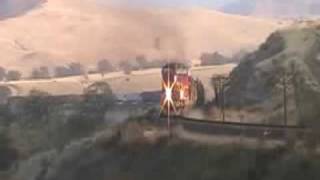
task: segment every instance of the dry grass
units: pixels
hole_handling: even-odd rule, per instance
[[[20,95],[24,96],[29,94],[30,90],[35,89],[48,92],[53,95],[82,94],[85,87],[89,84],[93,82],[102,80],[108,82],[111,86],[112,90],[117,94],[140,93],[146,91],[156,91],[160,90],[161,86],[161,76],[160,69],[150,69],[152,70],[138,71],[134,72],[130,75],[125,75],[120,72],[112,73],[108,74],[103,77],[99,74],[89,75],[89,77],[86,81],[83,77],[79,76],[64,78],[46,80],[22,81],[3,83],[1,84],[4,85],[11,86],[14,91],[14,95]],[[195,68],[192,72],[194,77],[200,79],[204,83],[207,94],[208,97],[212,97],[213,93],[210,83],[210,78],[214,75],[225,74],[229,74],[235,66],[234,64],[227,64],[229,65],[216,66],[200,67]]]
[[[118,59],[126,59],[134,57],[139,54],[144,54],[152,58],[177,57],[191,59],[197,59],[202,52],[220,51],[226,54],[230,54],[241,49],[254,48],[262,42],[273,31],[283,26],[276,21],[229,15],[211,10],[197,8],[185,9],[144,9],[136,10],[124,8],[120,9],[103,6],[98,6],[91,2],[75,0],[53,0],[36,9],[31,11],[24,15],[16,18],[0,21],[0,52],[1,66],[17,69],[27,72],[34,66],[44,65],[51,66],[67,63],[71,61],[79,61],[84,64],[90,66],[94,65],[96,60],[103,58]]]

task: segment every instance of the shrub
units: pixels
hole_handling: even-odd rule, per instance
[[[31,76],[32,79],[46,79],[50,78],[49,68],[45,66],[41,66],[43,67],[33,69]]]
[[[38,118],[43,118],[43,117],[48,115],[49,113],[50,103],[51,103],[49,99],[49,93],[42,91],[34,89],[30,91],[29,96],[26,101],[24,106],[28,114],[37,119]]]
[[[5,80],[6,76],[6,70],[2,67],[0,67],[0,81],[1,81]]]
[[[104,82],[98,82],[94,83],[87,88],[85,90],[85,99],[86,109],[91,112],[103,112],[115,102],[115,98],[113,94],[112,90],[108,83]]]
[[[103,59],[105,60],[100,60],[97,64],[97,69],[100,74],[101,72],[101,74],[103,77],[105,73],[111,72],[115,70],[115,69],[111,63],[107,60]]]
[[[21,79],[22,75],[19,71],[13,70],[9,70],[11,71],[8,71],[6,78],[8,81],[17,81]]]
[[[84,68],[82,64],[77,62],[72,62],[74,63],[70,63],[68,67],[69,67],[70,74],[73,75],[83,75],[85,72]]]
[[[12,147],[10,139],[5,131],[1,131],[0,134],[0,171],[5,171],[10,169],[12,165],[18,158],[18,153],[16,149]]]
[[[219,65],[228,63],[232,60],[231,59],[224,56],[217,52],[213,53],[206,53],[202,54],[200,60],[201,58],[201,64],[202,66],[215,65]]]
[[[12,95],[12,93],[9,87],[5,86],[0,86],[0,104],[4,104],[7,103],[8,98]]]

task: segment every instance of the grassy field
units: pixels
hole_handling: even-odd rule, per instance
[[[104,81],[108,82],[111,86],[112,90],[117,94],[125,94],[140,93],[146,91],[156,91],[160,90],[161,84],[161,76],[160,69],[149,69],[151,70],[137,71],[133,71],[131,75],[126,75],[121,72],[117,72],[108,74],[103,77],[99,74],[88,75],[88,78],[81,76],[44,80],[31,80],[12,82],[2,83],[1,85],[9,86],[13,89],[14,95],[24,96],[29,94],[30,90],[35,89],[48,92],[53,95],[61,95],[78,94],[82,94],[85,87],[86,87],[93,82],[98,81]],[[210,96],[213,94],[212,89],[210,83],[210,78],[214,75],[222,75],[229,74],[235,66],[234,64],[229,64],[227,65],[215,66],[201,67],[197,67],[192,69],[192,73],[195,78],[199,78],[204,84],[206,89],[207,95]]]

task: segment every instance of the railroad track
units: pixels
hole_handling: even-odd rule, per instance
[[[171,120],[173,126],[181,125],[185,130],[192,132],[200,133],[209,135],[222,136],[240,136],[250,138],[261,138],[275,140],[281,140],[286,139],[290,137],[301,139],[310,131],[308,128],[297,126],[270,125],[262,124],[241,123],[233,122],[226,122],[205,120],[185,117],[172,117]],[[161,122],[166,122],[166,118],[160,118]]]

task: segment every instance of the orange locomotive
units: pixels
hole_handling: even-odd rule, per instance
[[[161,107],[161,115],[183,115],[186,111],[190,109],[196,105],[203,103],[203,98],[198,98],[203,96],[204,92],[202,84],[199,80],[194,80],[191,75],[190,68],[184,64],[178,63],[170,63],[165,65],[162,69],[162,84]]]

